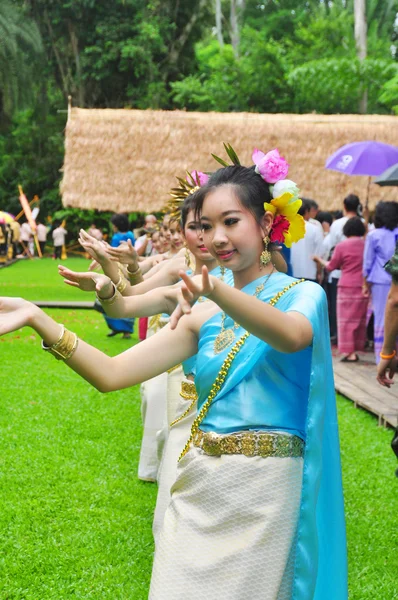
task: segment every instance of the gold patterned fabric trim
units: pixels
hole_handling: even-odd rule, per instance
[[[231,434],[220,434],[213,432],[203,432],[200,428],[193,437],[193,442],[194,446],[201,448],[204,453],[210,456],[220,456],[224,454],[242,454],[249,457],[253,456],[287,458],[288,457],[303,457],[305,444],[303,440],[294,435],[283,434],[276,432],[242,432]]]
[[[194,382],[186,381],[182,381],[181,384],[180,396],[184,399],[187,400],[197,400],[198,397],[196,387]]]
[[[176,365],[167,370],[168,375],[169,374],[181,367],[181,363],[180,363]]]

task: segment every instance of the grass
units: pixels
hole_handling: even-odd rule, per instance
[[[74,373],[40,350],[38,336],[27,329],[0,338],[0,525],[0,600],[59,600],[68,599],[135,600],[147,598],[153,550],[151,527],[156,494],[155,486],[138,481],[136,476],[141,434],[139,387],[103,396],[98,393]],[[398,512],[398,480],[394,475],[396,461],[390,447],[392,431],[377,427],[376,419],[339,396],[338,401],[348,538],[350,600],[397,600],[398,596],[396,581],[398,536],[395,519]],[[67,288],[58,277],[54,261],[20,262],[0,272],[0,294],[29,296],[36,299],[65,299],[64,293],[72,294],[79,299],[84,293]],[[107,328],[100,314],[90,311],[47,310],[55,319],[63,322],[87,341],[111,355],[121,352],[132,343],[118,338],[106,339]],[[73,259],[67,262],[71,267],[83,270],[88,262],[82,259]]]
[[[0,269],[0,296],[21,296],[28,300],[42,300],[51,301],[55,300],[66,301],[87,301],[94,300],[94,293],[88,293],[64,284],[62,278],[58,275],[57,262],[51,258],[43,258],[45,259],[20,260],[8,267]],[[90,261],[83,258],[69,258],[61,263],[74,271],[87,271]]]

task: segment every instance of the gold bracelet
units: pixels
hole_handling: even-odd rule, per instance
[[[50,346],[46,346],[42,340],[42,349],[48,352],[54,356],[58,360],[63,360],[65,361],[70,359],[76,350],[78,343],[78,338],[76,334],[68,330],[62,325],[61,333],[59,339],[55,343]]]
[[[101,298],[98,294],[96,291],[96,299],[102,304],[110,305],[112,304],[118,299],[119,295],[116,288],[115,284],[112,281],[113,288],[113,292],[110,298]]]
[[[133,272],[129,270],[128,265],[127,268],[127,272],[129,276],[135,276],[142,273],[139,266],[137,266],[136,270]]]
[[[117,282],[116,287],[117,290],[121,295],[123,292],[126,288],[128,283],[126,279],[125,279],[123,275],[120,275],[119,281]]]

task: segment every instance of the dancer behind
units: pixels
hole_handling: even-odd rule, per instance
[[[4,298],[1,302],[0,334],[29,324],[44,340],[46,350],[60,354],[68,366],[103,392],[127,387],[161,373],[198,352],[196,381],[199,398],[199,415],[181,461],[156,552],[150,595],[151,600],[161,600],[203,597],[236,600],[246,597],[255,600],[343,600],[347,599],[345,538],[336,413],[325,296],[321,287],[310,282],[299,282],[283,274],[274,272],[262,240],[282,236],[288,245],[301,237],[303,228],[296,213],[300,202],[282,188],[288,167],[275,150],[265,155],[256,151],[254,155],[258,171],[238,165],[219,169],[194,196],[204,229],[204,242],[215,257],[234,272],[235,290],[207,273],[205,267],[198,283],[182,273],[186,288],[182,288],[181,307],[173,314],[173,326],[197,297],[205,295],[213,302],[200,303],[178,322],[177,328],[164,327],[158,334],[112,359],[65,330],[37,307],[21,299]],[[269,184],[277,182],[272,192]]]

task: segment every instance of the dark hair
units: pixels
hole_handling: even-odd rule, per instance
[[[310,209],[313,208],[317,209],[319,208],[318,204],[315,200],[304,198],[302,198],[302,200],[306,200],[308,202]]]
[[[326,222],[330,224],[328,225],[331,225],[333,221],[333,216],[331,212],[325,211],[319,211],[316,217],[317,220],[321,223]]]
[[[377,204],[376,208],[374,220],[375,228],[379,228],[384,227],[392,231],[394,229],[398,226],[398,203],[391,201],[382,201]]]
[[[359,215],[361,215],[361,211],[362,207],[360,200],[358,196],[354,194],[350,194],[344,199],[343,203],[345,208],[347,212],[355,212]]]
[[[182,206],[181,211],[181,227],[184,232],[187,220],[187,219],[189,212],[193,209],[195,209],[195,201],[194,194],[192,194],[186,198]]]
[[[343,217],[343,212],[340,210],[334,210],[336,211],[332,211],[332,215],[334,219],[335,220],[339,219]]]
[[[129,231],[129,224],[128,217],[124,214],[120,213],[118,214],[114,214],[111,218],[111,222],[121,233],[125,233]]]
[[[353,217],[348,219],[343,228],[343,233],[347,238],[352,237],[363,237],[366,231],[365,226],[362,221],[360,217]]]
[[[310,211],[311,207],[310,202],[309,200],[304,198],[303,200],[302,198],[302,204],[298,212],[301,216],[303,216],[308,212]]]
[[[209,192],[223,185],[229,185],[233,186],[237,196],[242,205],[251,212],[259,223],[265,212],[264,207],[264,202],[270,202],[272,198],[268,184],[255,171],[255,166],[251,167],[237,166],[234,165],[219,169],[211,175],[209,181],[192,195],[195,211],[195,218],[200,218],[204,201]]]

